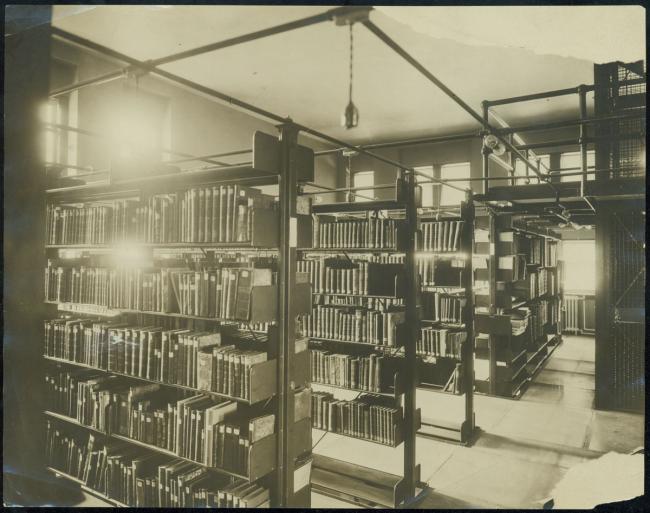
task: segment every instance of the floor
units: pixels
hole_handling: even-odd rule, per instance
[[[422,471],[422,480],[428,483],[435,493],[423,503],[422,507],[440,509],[444,504],[439,499],[450,498],[477,508],[539,508],[546,500],[555,486],[572,466],[596,458],[609,451],[626,453],[644,444],[644,415],[594,410],[594,341],[592,337],[565,336],[563,342],[555,351],[519,400],[475,395],[476,422],[483,432],[471,448],[418,437],[416,452]],[[401,448],[392,449],[328,434],[315,448],[314,452],[394,473],[400,473]],[[418,390],[418,404],[422,409],[423,418],[430,416],[462,418],[462,401],[457,397]],[[350,507],[333,499],[312,494],[312,507]]]
[[[594,396],[594,339],[589,337],[565,336],[563,341],[519,400],[481,396],[475,396],[476,421],[482,432],[476,443],[470,448],[421,437],[417,439],[416,453],[422,470],[422,478],[433,490],[420,506],[433,509],[504,508],[539,509],[570,467],[595,458],[609,451],[626,453],[644,444],[644,415],[593,410]],[[401,448],[394,449],[331,434],[321,438],[314,436],[315,452],[399,475],[402,455]],[[423,417],[462,415],[462,400],[456,397],[424,391],[418,391],[418,405],[423,409]],[[312,508],[351,508],[349,504],[313,492]],[[80,506],[102,505],[95,499],[89,497]]]

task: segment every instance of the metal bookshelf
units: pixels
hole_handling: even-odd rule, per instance
[[[312,341],[338,348],[350,344],[376,350],[404,350],[398,362],[402,370],[394,376],[393,393],[379,392],[317,382],[313,382],[314,386],[349,390],[369,395],[386,396],[403,399],[403,419],[399,437],[391,447],[403,446],[403,476],[397,479],[392,488],[392,497],[385,499],[385,505],[396,507],[412,502],[425,487],[420,480],[420,465],[416,464],[415,453],[416,433],[421,425],[420,410],[416,408],[415,399],[417,381],[415,344],[419,325],[419,312],[416,285],[418,280],[415,262],[417,223],[417,203],[420,193],[413,174],[402,172],[396,182],[393,199],[353,203],[340,203],[317,205],[313,207],[314,214],[360,214],[367,215],[385,210],[404,212],[403,223],[396,227],[396,246],[391,248],[362,248],[358,247],[336,248],[304,247],[300,249],[304,256],[339,254],[350,259],[346,254],[403,254],[405,262],[403,279],[405,284],[403,294],[384,296],[319,292],[315,295],[336,297],[340,296],[374,298],[402,299],[405,313],[405,322],[398,326],[397,346],[390,346],[369,342],[310,337]],[[338,485],[335,478],[332,482],[322,481],[315,483],[315,489],[328,495],[337,494]],[[331,434],[387,445],[381,442],[349,433],[336,431]],[[319,458],[314,456],[314,469],[318,468]],[[317,432],[323,431],[314,427]],[[323,436],[331,432],[325,431]]]
[[[449,393],[446,386],[457,372],[456,365],[460,364],[460,382],[457,387],[458,393],[464,400],[464,418],[458,422],[443,421],[435,418],[424,420],[418,434],[447,441],[460,443],[466,445],[472,443],[477,431],[474,408],[474,346],[473,285],[472,262],[474,243],[474,222],[475,210],[472,192],[467,190],[465,200],[461,204],[456,217],[442,216],[431,217],[426,214],[420,217],[420,221],[459,221],[463,222],[459,246],[456,251],[440,252],[430,252],[435,259],[454,258],[463,262],[463,266],[459,269],[460,281],[455,284],[420,285],[420,293],[440,292],[461,298],[465,301],[461,314],[461,323],[422,319],[422,323],[427,326],[466,332],[466,339],[461,348],[460,358],[454,358],[437,355],[418,354],[420,380],[419,387],[434,392]]]
[[[54,364],[67,364],[99,370],[127,378],[229,399],[246,404],[260,403],[264,399],[275,415],[276,425],[272,439],[251,450],[248,475],[216,469],[234,477],[254,481],[264,477],[271,491],[271,507],[310,507],[310,485],[294,490],[294,475],[311,455],[311,428],[309,418],[296,419],[296,393],[308,384],[308,377],[304,370],[305,351],[297,354],[295,318],[311,308],[311,292],[309,284],[296,275],[296,250],[292,242],[297,227],[298,237],[310,237],[310,204],[297,197],[299,183],[313,180],[314,168],[313,151],[297,143],[297,128],[289,122],[280,126],[278,139],[257,131],[253,137],[253,159],[251,165],[215,168],[194,172],[183,172],[136,178],[51,188],[46,191],[47,204],[91,203],[127,194],[145,195],[183,190],[193,186],[229,183],[243,183],[250,186],[274,183],[279,185],[279,200],[276,217],[253,221],[253,240],[249,243],[175,243],[159,244],[135,243],[134,247],[175,251],[202,249],[217,252],[247,251],[278,252],[277,283],[259,296],[257,308],[252,297],[250,317],[240,322],[275,321],[273,347],[268,347],[270,367],[259,377],[266,380],[262,387],[255,387],[264,392],[250,400],[143,378],[44,355],[45,360]],[[93,317],[131,315],[148,315],[164,318],[174,318],[178,322],[201,322],[206,326],[222,323],[232,323],[236,320],[124,309],[46,301],[48,305],[56,306],[54,313],[72,312],[78,315]],[[80,250],[85,252],[112,251],[116,247],[109,244],[91,244],[67,245],[53,244],[44,247],[49,258],[59,258],[60,250]],[[171,451],[112,433],[110,437],[175,458],[184,459]],[[53,412],[44,412],[52,419],[94,431],[75,420]],[[270,244],[269,233],[275,242]]]
[[[542,233],[522,227],[511,213],[490,209],[486,214],[476,218],[476,229],[488,234],[488,240],[476,241],[475,250],[487,263],[487,267],[475,268],[474,273],[475,280],[488,283],[487,294],[476,294],[476,307],[482,307],[484,311],[475,313],[476,332],[481,334],[478,339],[475,357],[488,362],[487,379],[477,379],[476,392],[508,397],[520,397],[524,390],[561,341],[559,317],[560,303],[558,266],[547,262],[530,262],[532,240],[541,242],[545,247],[556,244],[557,239],[548,233]],[[546,302],[551,311],[546,313],[541,334],[535,333],[532,321],[539,313],[526,317],[526,330],[514,334],[511,321],[518,310],[524,308],[536,309],[542,302]],[[529,287],[529,276],[543,270],[551,274],[555,290],[532,294]],[[499,265],[500,257],[521,259],[517,268],[504,268]],[[501,240],[500,233],[511,233],[510,240]],[[496,362],[503,362],[506,366],[500,366]]]

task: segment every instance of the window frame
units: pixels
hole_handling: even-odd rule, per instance
[[[375,170],[366,170],[364,171],[357,171],[352,174],[352,180],[353,188],[364,186],[374,187],[375,183]],[[358,194],[374,197],[374,189],[370,188],[371,189],[363,189],[355,190],[354,198],[354,202],[367,202],[371,201],[370,199],[363,197],[358,196]],[[357,184],[357,176],[371,176],[371,184]]]

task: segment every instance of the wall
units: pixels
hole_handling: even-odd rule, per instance
[[[168,133],[164,135],[169,149],[198,156],[251,148],[253,132],[257,130],[276,136],[277,132],[275,125],[153,76],[143,76],[138,79],[137,87],[140,91],[157,95],[167,104],[167,119]],[[112,118],[128,97],[125,88],[127,83],[132,87],[136,84],[132,77],[81,89],[78,93],[79,128],[103,134],[110,130],[106,121]],[[77,81],[88,79],[116,69],[116,63],[58,41],[54,41],[52,55],[56,58],[77,65]],[[108,169],[116,146],[105,140],[86,136],[79,136],[78,165],[83,166],[91,165],[96,169]],[[329,156],[317,159],[316,183],[334,187],[336,182],[337,158]],[[317,150],[332,148],[311,138],[300,137],[299,142]],[[250,154],[220,159],[226,162],[233,163],[250,160]],[[197,166],[203,163],[193,162],[182,166]]]

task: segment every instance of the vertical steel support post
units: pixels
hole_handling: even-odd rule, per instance
[[[466,199],[461,208],[461,218],[464,222],[463,237],[463,252],[466,257],[465,269],[463,271],[463,281],[462,285],[465,290],[466,301],[463,322],[466,328],[467,339],[463,347],[463,353],[464,370],[463,375],[464,381],[463,385],[465,396],[465,421],[461,430],[462,441],[466,442],[472,437],[475,428],[474,401],[474,315],[472,258],[474,246],[474,227],[475,209],[472,190],[467,190]]]
[[[404,399],[405,430],[404,437],[404,481],[403,495],[407,500],[415,497],[416,482],[420,479],[416,468],[416,433],[420,426],[416,424],[416,388],[418,383],[416,345],[420,327],[419,283],[418,274],[415,258],[418,222],[417,217],[416,190],[416,175],[412,172],[408,172],[405,177],[407,193],[405,211],[406,227],[408,235],[408,245],[405,252],[407,279],[406,315],[405,368],[406,385]]]
[[[482,165],[483,175],[484,181],[483,194],[488,194],[489,190],[489,153],[487,153],[484,145],[482,145]],[[483,124],[484,128],[488,126],[489,122],[489,105],[487,101],[482,101],[483,119]]]
[[[497,221],[497,215],[490,210],[489,215],[490,220],[489,227],[489,262],[488,269],[490,306],[489,311],[490,315],[495,315],[497,312],[496,303],[497,305],[497,274],[498,256],[496,252],[497,242],[497,231],[496,227]],[[488,341],[489,347],[489,395],[496,395],[496,335],[491,334]]]
[[[581,196],[584,197],[587,178],[587,127],[585,123],[581,122],[580,125],[579,140],[581,152],[581,169],[582,173],[581,178]],[[584,85],[579,85],[578,90],[579,99],[580,119],[582,120],[587,118],[586,89]]]
[[[279,269],[278,288],[279,286],[278,331],[279,342],[277,356],[278,368],[277,393],[278,409],[277,460],[276,507],[287,507],[292,496],[295,454],[291,438],[294,421],[294,407],[292,371],[295,353],[296,325],[296,315],[293,295],[296,287],[297,220],[296,215],[297,189],[297,171],[294,159],[298,129],[289,121],[279,127],[280,157],[279,192],[280,222]]]

